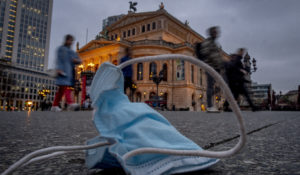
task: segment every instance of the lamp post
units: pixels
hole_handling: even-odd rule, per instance
[[[164,73],[165,69],[163,68],[159,73],[158,77],[157,74],[154,74],[152,78],[153,82],[155,83],[157,87],[156,98],[157,107],[159,107],[159,98],[158,91],[158,87],[160,83],[163,79],[164,77]]]
[[[257,62],[255,58],[254,59],[253,57],[252,62],[253,67],[252,72],[256,72],[257,68],[256,66],[256,62]]]
[[[252,58],[252,60],[251,59],[248,53],[247,53],[244,58],[243,63],[244,61],[244,66],[247,72],[250,74],[257,71],[257,66],[256,64],[257,62],[255,58]],[[251,64],[252,61],[252,65]]]

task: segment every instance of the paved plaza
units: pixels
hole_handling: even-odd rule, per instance
[[[300,174],[300,112],[265,112],[243,112],[248,135],[247,145],[240,153],[230,158],[223,159],[215,165],[205,170],[189,173],[193,175],[200,174],[210,175],[225,174]],[[26,112],[0,112],[0,173],[4,171],[10,165],[25,155],[35,150],[51,146],[66,145],[82,145],[87,140],[99,134],[92,123],[92,111],[84,112],[62,112],[58,113],[48,112],[31,112],[30,114]],[[238,140],[237,135],[239,134],[236,120],[233,113],[220,113],[212,114],[197,112],[161,112],[180,132],[194,141],[202,147],[211,150],[225,150],[231,148]],[[75,153],[61,156],[40,162],[31,164],[18,170],[14,174],[74,174],[89,174],[96,175],[125,174],[120,170],[101,171],[99,170],[88,170],[84,164],[85,161],[83,153]]]

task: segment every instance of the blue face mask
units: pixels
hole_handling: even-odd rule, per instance
[[[180,173],[203,169],[212,165],[219,161],[216,158],[224,158],[232,156],[242,149],[246,142],[246,130],[241,112],[229,88],[219,74],[212,68],[206,64],[192,57],[175,54],[170,55],[165,55],[136,58],[125,62],[117,67],[111,64],[107,63],[102,64],[95,76],[90,91],[91,96],[93,100],[94,112],[94,122],[98,130],[101,135],[87,142],[88,145],[66,146],[56,146],[42,149],[32,152],[16,162],[3,172],[3,175],[9,174],[21,167],[40,160],[48,159],[52,157],[77,151],[89,149],[86,153],[86,163],[89,168],[99,168],[104,169],[109,168],[120,167],[124,169],[126,173],[134,175],[147,174],[169,174]],[[240,131],[240,138],[238,143],[232,148],[226,151],[211,151],[203,150],[193,142],[179,133],[164,117],[144,103],[131,103],[123,92],[123,76],[120,69],[131,64],[148,61],[175,59],[179,58],[193,63],[209,73],[221,86],[224,94],[236,115]]]
[[[144,103],[131,103],[128,98],[123,92],[124,80],[121,70],[117,67],[109,63],[103,63],[95,75],[90,91],[90,95],[95,109],[94,114],[94,124],[101,135],[87,142],[88,145],[103,141],[106,137],[115,143],[109,146],[91,149],[86,152],[86,163],[88,168],[98,168],[103,169],[117,167],[121,167],[129,174],[135,175],[148,174],[172,174],[198,170],[206,168],[218,162],[218,159],[199,157],[178,156],[161,154],[141,154],[133,156],[126,160],[122,157],[129,152],[141,148],[149,147],[154,148],[160,148],[176,150],[202,150],[198,145],[178,132],[163,116]]]

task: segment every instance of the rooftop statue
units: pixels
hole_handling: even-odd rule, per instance
[[[129,1],[130,7],[130,11],[131,13],[133,9],[133,12],[136,12],[137,8],[136,7],[138,3],[136,2]]]

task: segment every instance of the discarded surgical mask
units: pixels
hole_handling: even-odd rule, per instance
[[[88,141],[87,144],[93,144],[102,141],[104,137],[114,141],[114,144],[108,146],[91,149],[86,152],[86,164],[88,168],[97,168],[104,169],[118,167],[122,167],[127,174],[137,175],[146,174],[172,174],[198,170],[206,168],[218,162],[218,159],[192,156],[181,156],[162,154],[141,154],[133,156],[126,160],[123,158],[126,153],[141,148],[159,148],[177,150],[203,150],[198,145],[178,132],[163,116],[144,103],[134,103],[130,102],[127,96],[123,92],[123,87],[124,81],[122,71],[117,67],[109,63],[103,63],[95,75],[90,91],[90,95],[92,99],[95,110],[94,115],[94,123],[101,136]]]
[[[226,158],[236,154],[242,149],[246,142],[246,129],[240,109],[224,80],[213,68],[201,61],[189,56],[177,54],[168,54],[164,55],[142,57],[129,60],[117,66],[108,63],[104,63],[97,72],[94,78],[90,92],[94,101],[93,105],[96,110],[94,114],[94,122],[101,135],[87,142],[87,145],[56,146],[40,149],[28,154],[7,168],[1,175],[7,175],[12,173],[18,169],[32,163],[37,162],[61,155],[75,152],[83,150],[88,150],[86,153],[86,163],[89,168],[102,168],[100,169],[119,167],[123,168],[127,174],[170,174],[179,173],[203,169],[212,165],[219,160],[215,158]],[[237,144],[233,147],[225,151],[213,151],[203,150],[193,142],[182,135],[162,116],[151,108],[142,103],[130,103],[127,97],[123,93],[123,78],[121,69],[128,65],[143,62],[168,60],[170,59],[175,60],[179,59],[193,63],[209,73],[220,85],[226,98],[231,106],[239,125],[240,134],[240,138]]]

